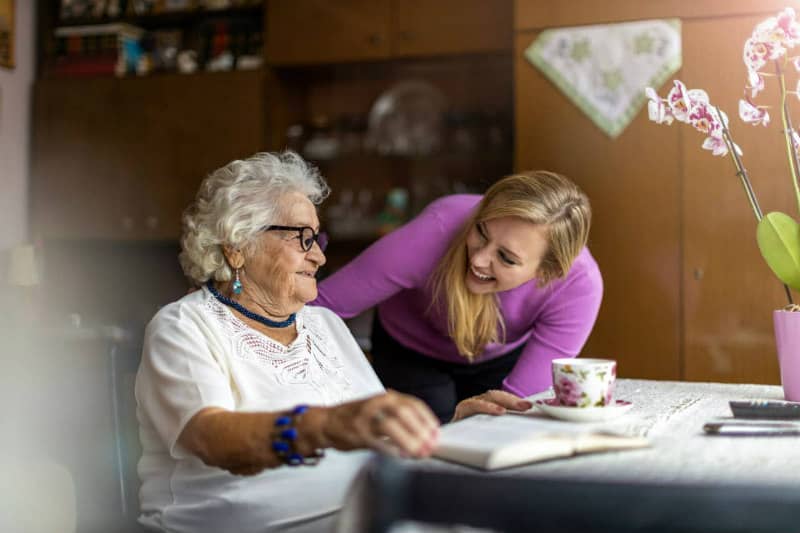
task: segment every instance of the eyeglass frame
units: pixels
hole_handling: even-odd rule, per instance
[[[328,236],[326,232],[315,232],[314,229],[308,226],[293,226],[272,225],[262,228],[262,231],[297,231],[298,233],[296,237],[292,237],[298,239],[301,245],[301,249],[306,253],[311,251],[314,243],[317,243],[321,251],[324,251],[328,243]],[[303,233],[306,229],[312,233],[311,244],[306,248],[304,244]]]

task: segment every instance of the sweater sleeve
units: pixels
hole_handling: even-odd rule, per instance
[[[504,390],[523,397],[545,390],[552,385],[551,364],[553,359],[577,356],[587,340],[597,318],[603,294],[603,281],[599,270],[594,263],[591,268],[581,273],[554,292],[541,315],[537,319],[530,336],[514,368],[503,382]]]
[[[449,242],[438,210],[432,205],[413,220],[380,239],[346,265],[320,283],[318,298],[311,304],[326,307],[343,318],[350,318],[388,299],[401,290],[420,287],[424,284],[442,256]]]

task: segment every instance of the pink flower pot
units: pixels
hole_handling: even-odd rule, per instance
[[[785,399],[791,401],[800,401],[800,312],[792,312],[780,310],[775,310],[773,314],[775,334],[781,378]]]

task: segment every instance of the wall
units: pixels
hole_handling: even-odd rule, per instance
[[[5,273],[7,252],[10,247],[27,239],[29,155],[31,91],[35,70],[35,65],[34,2],[29,0],[17,0],[16,5],[16,31],[14,47],[15,51],[16,67],[12,70],[0,68],[0,262],[0,273]]]

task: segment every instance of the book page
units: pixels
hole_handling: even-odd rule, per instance
[[[500,416],[477,415],[442,428],[439,444],[433,455],[438,458],[490,470],[543,460],[599,451],[641,447],[649,445],[646,439],[610,434],[578,424],[574,424],[533,416],[508,414]]]
[[[460,448],[467,448],[489,452],[517,441],[533,439],[547,435],[567,435],[571,436],[587,432],[586,428],[554,420],[544,418],[509,414],[500,416],[482,415],[476,415],[457,422],[443,426],[440,435],[440,446],[456,446]]]

